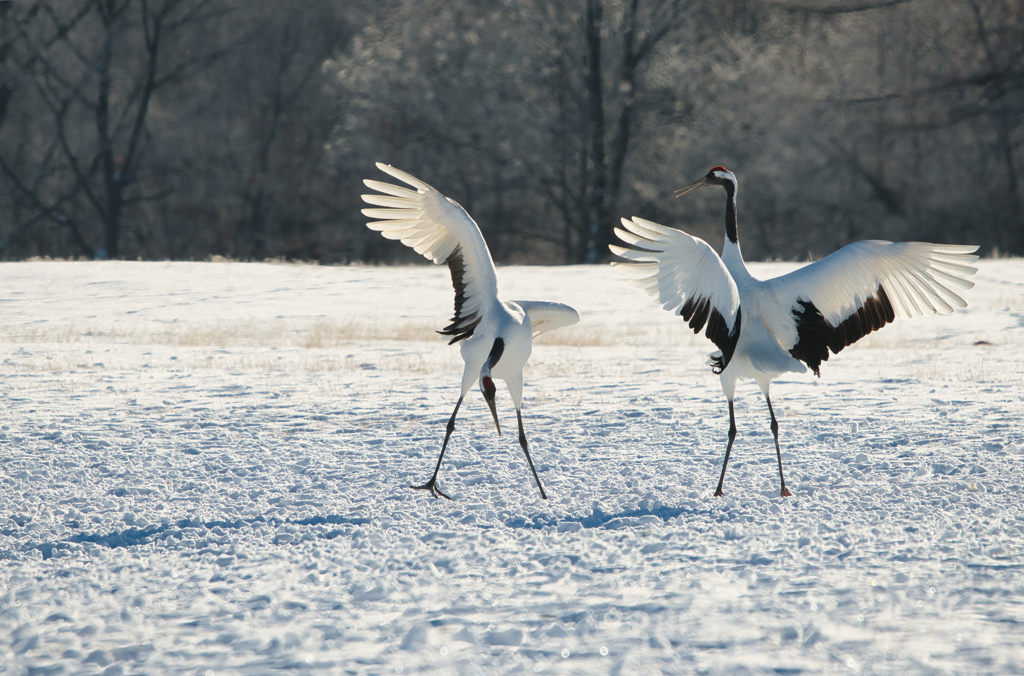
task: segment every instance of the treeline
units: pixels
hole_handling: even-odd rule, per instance
[[[376,160],[391,163],[431,183],[465,206],[480,224],[498,262],[571,263],[604,260],[619,216],[637,215],[684,228],[718,245],[721,239],[722,196],[706,190],[676,201],[672,191],[720,163],[738,173],[741,236],[747,258],[805,259],[863,237],[980,243],[985,251],[1024,255],[1024,4],[1017,0],[373,0],[26,0],[0,3],[0,258],[14,260],[33,256],[168,259],[287,257],[327,262],[408,259],[408,252],[365,229],[359,196]]]

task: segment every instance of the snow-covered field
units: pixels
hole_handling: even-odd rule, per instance
[[[267,674],[281,671],[327,674],[820,674],[1024,674],[1024,261],[982,261],[966,312],[889,326],[822,365],[823,377],[789,376],[773,384],[791,499],[781,499],[767,409],[754,383],[741,384],[737,401],[738,436],[721,500],[712,497],[726,443],[727,410],[717,379],[703,363],[713,347],[606,267],[500,268],[504,298],[564,300],[582,311],[581,324],[543,336],[527,368],[524,420],[533,456],[551,500],[541,501],[513,433],[498,438],[482,398],[475,390],[462,409],[439,482],[454,503],[405,488],[429,478],[458,389],[459,354],[433,334],[451,315],[452,293],[446,269],[225,263],[39,262],[0,264],[0,674]],[[498,389],[503,429],[516,429],[507,392]],[[793,266],[762,263],[754,273],[769,277]]]

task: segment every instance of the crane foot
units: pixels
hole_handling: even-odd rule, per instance
[[[792,497],[792,494],[787,488],[783,487],[782,488],[780,493],[781,497]]]
[[[442,492],[436,485],[436,478],[433,478],[425,484],[420,486],[409,486],[409,488],[417,490],[428,490],[435,499],[440,496],[450,501],[454,501],[451,497]]]

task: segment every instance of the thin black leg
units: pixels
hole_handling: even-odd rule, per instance
[[[792,497],[791,492],[786,488],[783,473],[778,432],[779,426],[769,397],[766,391],[765,395],[771,417],[771,427],[774,437],[777,454],[781,485],[781,497]]]
[[[545,492],[536,471],[529,452],[520,409],[517,409],[517,415],[519,431],[519,441],[527,460],[541,494],[542,499],[547,500]]]
[[[730,425],[727,448],[720,479],[716,490],[714,494],[715,498],[724,496],[723,489],[724,478],[731,450],[736,434],[736,428],[734,412],[734,404],[731,399],[728,402],[730,421]]]
[[[432,496],[436,498],[439,496],[452,500],[449,496],[445,494],[436,486],[436,482],[438,474],[446,448],[455,425],[455,419],[464,397],[460,397],[448,422],[446,434],[443,444],[432,478],[426,483],[420,486],[410,486],[410,488],[421,490],[429,490]]]

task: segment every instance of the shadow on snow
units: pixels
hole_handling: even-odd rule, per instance
[[[61,542],[51,543],[43,543],[31,546],[26,549],[38,549],[43,555],[44,560],[52,557],[57,550],[68,549],[73,544],[90,543],[110,548],[122,548],[147,544],[157,540],[176,536],[182,540],[181,530],[186,528],[223,529],[237,529],[265,524],[271,527],[278,527],[284,525],[313,526],[326,524],[356,526],[370,523],[369,517],[347,517],[335,515],[313,517],[302,519],[285,519],[258,517],[234,520],[217,520],[203,521],[196,519],[183,519],[168,524],[143,528],[131,527],[124,530],[105,533],[82,533],[76,534]],[[346,533],[341,530],[335,530],[317,535],[321,538],[332,539]],[[275,544],[279,542],[280,534],[274,537]]]
[[[651,509],[639,509],[623,511],[615,513],[605,513],[595,504],[592,514],[580,517],[567,517],[559,519],[549,516],[536,516],[531,519],[523,518],[514,519],[504,522],[507,527],[515,529],[539,529],[548,527],[559,526],[564,528],[563,524],[580,524],[580,528],[607,528],[612,529],[630,526],[640,526],[656,523],[663,523],[683,515],[689,516],[706,515],[711,510],[700,510],[663,506]]]
[[[351,534],[353,526],[362,526],[371,523],[371,518],[364,516],[327,515],[298,519],[267,518],[262,516],[233,520],[217,520],[181,519],[168,524],[143,528],[133,527],[104,533],[77,533],[63,541],[42,543],[26,546],[27,550],[38,549],[46,560],[53,557],[58,550],[70,549],[72,545],[89,543],[113,549],[150,544],[163,539],[182,540],[188,537],[181,531],[186,528],[221,529],[238,529],[264,525],[274,528],[286,525],[301,526],[334,525],[348,527],[313,533],[315,538],[328,540]],[[662,524],[679,517],[709,517],[715,510],[661,506],[650,509],[638,509],[607,513],[595,505],[592,513],[586,516],[557,518],[551,515],[538,515],[507,520],[502,524],[507,528],[533,530],[554,527],[562,531],[575,531],[585,529],[615,529],[629,527],[641,527],[652,524]],[[291,542],[291,534],[276,534],[273,539],[274,545]],[[477,528],[490,529],[496,526],[480,523]],[[716,521],[728,516],[720,513]],[[423,539],[432,538],[429,532]]]

